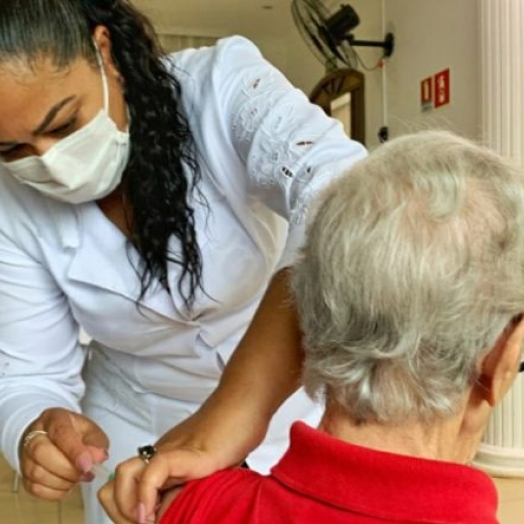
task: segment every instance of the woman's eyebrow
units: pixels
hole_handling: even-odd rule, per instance
[[[41,134],[52,122],[58,113],[64,106],[73,101],[77,97],[73,96],[68,97],[54,105],[47,114],[40,125],[33,131],[32,130],[32,135],[35,136]]]
[[[45,117],[42,122],[31,134],[34,136],[38,135],[44,131],[51,123],[54,119],[58,113],[63,107],[71,102],[77,98],[73,95],[64,99],[53,106]],[[5,142],[0,141],[0,147],[14,147],[18,145],[18,142],[9,141]]]

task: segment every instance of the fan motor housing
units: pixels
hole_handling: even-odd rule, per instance
[[[342,5],[340,9],[326,21],[327,28],[331,36],[335,41],[337,45],[346,40],[350,32],[360,24],[360,18],[354,9],[348,5]]]

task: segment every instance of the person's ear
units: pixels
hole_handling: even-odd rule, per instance
[[[498,339],[495,345],[482,361],[480,383],[482,395],[491,407],[493,407],[500,402],[513,383],[519,367],[521,359],[524,340],[524,319],[521,314],[510,321]]]
[[[112,45],[111,36],[108,28],[102,25],[95,26],[93,33],[93,39],[97,46],[105,69],[119,80],[121,79],[121,75],[117,68],[112,55]]]

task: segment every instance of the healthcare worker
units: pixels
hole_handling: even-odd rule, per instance
[[[177,463],[177,480],[201,476],[246,459],[248,467],[266,472],[286,446],[290,421],[300,418],[314,425],[320,412],[297,387],[301,361],[300,336],[292,304],[288,300],[286,267],[290,265],[301,242],[309,198],[365,153],[364,148],[345,137],[341,125],[327,117],[265,60],[253,44],[239,36],[222,40],[214,47],[162,57],[150,24],[127,0],[1,0],[0,9],[0,446],[8,461],[21,472],[26,490],[43,499],[60,500],[79,482],[83,485],[87,524],[106,522],[95,493],[107,478],[94,476],[102,463],[108,471],[137,454],[137,447],[160,442],[156,448]],[[131,460],[115,477],[120,486],[143,473],[151,456]],[[152,508],[127,500],[122,507],[133,502],[138,522],[150,517]],[[87,351],[78,341],[81,326],[92,340]],[[270,418],[288,396],[269,426]]]

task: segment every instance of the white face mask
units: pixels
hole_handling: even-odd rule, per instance
[[[57,200],[74,204],[101,199],[111,193],[120,183],[129,158],[130,142],[129,133],[119,131],[115,123],[108,114],[109,106],[108,85],[105,71],[97,48],[97,58],[101,70],[103,85],[104,107],[94,119],[77,131],[59,141],[41,156],[32,156],[11,162],[4,162],[3,166],[18,180]]]

